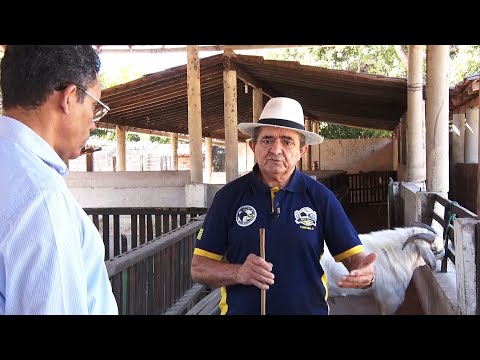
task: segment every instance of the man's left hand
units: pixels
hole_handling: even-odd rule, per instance
[[[342,288],[358,288],[360,289],[370,287],[375,279],[375,268],[374,263],[377,257],[376,253],[370,253],[362,258],[354,269],[350,271],[350,274],[342,277],[338,284]]]

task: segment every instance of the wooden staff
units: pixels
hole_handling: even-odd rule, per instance
[[[260,233],[260,255],[264,260],[265,258],[265,228],[261,228],[259,229]],[[261,289],[261,315],[266,315],[266,291],[265,289]]]

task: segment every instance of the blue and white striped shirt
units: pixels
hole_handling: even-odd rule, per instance
[[[0,116],[0,314],[118,314],[118,310],[104,262],[104,247],[103,242],[95,226],[72,195],[63,178],[68,172],[68,168],[49,144],[31,129],[22,123],[6,116]]]

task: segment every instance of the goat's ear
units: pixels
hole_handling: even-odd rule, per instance
[[[422,257],[425,262],[429,267],[431,271],[435,271],[437,263],[436,265],[437,260],[435,255],[432,251],[429,244],[425,242],[420,240],[421,241],[415,241],[415,244],[419,251],[420,256]]]

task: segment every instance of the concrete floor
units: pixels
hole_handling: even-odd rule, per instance
[[[349,296],[345,297],[338,297],[329,299],[330,315],[380,315],[377,308],[375,300],[370,296]],[[400,306],[395,315],[424,315],[416,294],[415,286],[411,283],[407,289],[404,303]]]
[[[376,305],[375,301],[372,297],[368,296],[347,296],[345,297],[338,297],[329,299],[330,315],[379,315]]]

